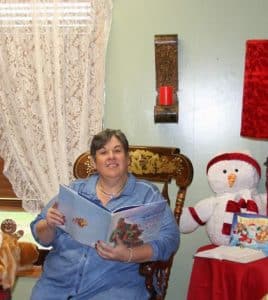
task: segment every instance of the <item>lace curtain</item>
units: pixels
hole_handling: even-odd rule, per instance
[[[79,154],[88,149],[92,136],[102,128],[104,97],[104,85],[105,55],[111,22],[112,0],[93,0],[74,2],[42,1],[13,2],[9,0],[0,2],[0,101],[1,105],[0,118],[0,156],[5,160],[4,173],[11,183],[15,193],[23,202],[23,206],[27,211],[36,212],[44,205],[58,192],[59,183],[67,184],[73,179],[72,174],[73,162]]]

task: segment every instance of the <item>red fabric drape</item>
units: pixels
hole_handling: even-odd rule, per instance
[[[267,274],[268,264],[268,258],[263,259],[247,263],[238,263],[225,260],[221,260],[205,258],[195,257],[189,284],[188,291],[187,300],[259,300],[268,293],[268,278]],[[207,245],[198,249],[198,251],[207,250],[216,246],[211,245]]]
[[[246,43],[245,70],[244,77],[243,102],[241,128],[241,136],[255,138],[268,139],[268,40],[248,40]]]
[[[3,290],[1,286],[0,287],[0,300],[9,300],[13,299],[11,297],[11,290],[9,289]]]

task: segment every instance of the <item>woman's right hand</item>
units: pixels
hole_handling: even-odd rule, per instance
[[[64,225],[65,219],[64,215],[58,210],[58,204],[55,202],[49,209],[48,207],[47,213],[45,218],[40,220],[36,225],[36,231],[37,235],[42,242],[46,244],[48,244],[52,242],[55,236],[56,228],[57,225]]]
[[[50,228],[54,228],[58,225],[64,225],[65,219],[64,215],[58,210],[58,204],[56,201],[48,210],[46,216],[46,220],[47,224]]]

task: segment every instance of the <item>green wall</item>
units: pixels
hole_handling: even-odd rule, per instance
[[[268,155],[268,141],[255,141],[240,137],[240,123],[245,44],[246,39],[268,38],[268,0],[262,0],[131,0],[114,0],[113,19],[107,55],[106,96],[104,127],[121,128],[127,135],[131,144],[143,144],[176,146],[191,159],[195,170],[194,180],[189,190],[186,205],[192,205],[199,200],[211,195],[211,191],[207,183],[205,173],[206,163],[217,152],[248,149],[262,165]],[[180,108],[178,124],[154,124],[153,112],[155,103],[154,34],[178,34],[179,42],[179,94]],[[209,243],[203,227],[193,233],[182,236],[180,248],[176,256],[168,290],[167,300],[185,300],[192,264],[192,255],[199,246]],[[28,300],[34,280],[22,278],[18,281],[14,291],[13,300]],[[260,191],[264,191],[264,179],[260,186]]]
[[[249,149],[260,164],[264,175],[263,163],[268,155],[268,141],[256,141],[240,137],[240,129],[244,63],[245,43],[246,39],[268,38],[268,0],[262,0],[138,0],[132,1],[114,0],[113,19],[107,55],[106,99],[104,123],[105,127],[120,128],[126,133],[131,144],[143,144],[176,146],[191,159],[195,170],[194,179],[188,194],[186,205],[192,205],[198,201],[211,195],[212,193],[207,183],[205,172],[206,165],[212,156],[218,152]],[[180,108],[178,124],[154,124],[155,86],[154,34],[177,34],[179,41],[179,94]],[[198,247],[209,242],[203,227],[191,234],[182,235],[181,246],[176,256],[168,291],[167,300],[185,300],[193,260],[192,255]],[[260,186],[260,191],[264,191],[264,178]]]

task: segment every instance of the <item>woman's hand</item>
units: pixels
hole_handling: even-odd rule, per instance
[[[58,225],[64,225],[65,220],[64,216],[58,209],[58,204],[56,201],[48,210],[46,216],[46,220],[47,224],[50,228],[54,228]]]
[[[130,263],[130,262],[139,263],[149,261],[152,259],[153,254],[153,250],[151,245],[149,244],[145,244],[131,248],[128,248],[118,236],[116,236],[116,245],[115,247],[111,246],[106,243],[102,241],[98,241],[95,246],[97,252],[102,258],[106,259],[113,260]]]
[[[130,249],[125,245],[121,239],[117,236],[116,239],[116,246],[114,247],[102,241],[98,241],[95,246],[97,252],[102,258],[106,259],[119,261],[124,262],[130,262],[129,260],[130,256],[130,252],[134,250]]]
[[[43,243],[48,244],[52,242],[55,236],[56,226],[59,225],[63,225],[65,221],[64,215],[57,209],[58,204],[54,203],[48,210],[45,219],[42,219],[37,223],[36,228],[36,232],[39,238]]]

